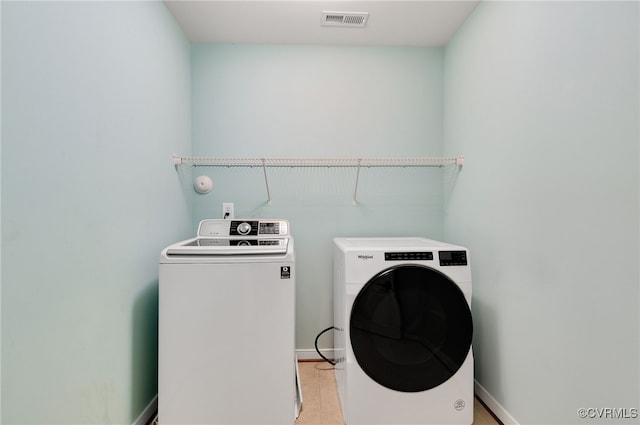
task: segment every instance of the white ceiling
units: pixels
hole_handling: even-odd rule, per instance
[[[407,46],[440,46],[447,43],[480,1],[447,0],[437,1],[414,0],[410,1],[393,0],[353,1],[344,0],[332,1],[296,0],[281,1],[256,0],[163,0],[190,41],[200,43],[292,44]],[[370,12],[366,28],[327,27],[321,25],[321,11],[346,12]]]

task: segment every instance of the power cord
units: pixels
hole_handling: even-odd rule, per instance
[[[336,327],[332,326],[327,328],[322,331],[316,336],[315,341],[314,343],[316,352],[318,353],[320,357],[330,364],[334,366],[336,365],[336,362],[334,362],[329,359],[323,355],[320,351],[318,347],[318,341],[320,337],[321,336],[325,333],[331,330],[337,329]]]

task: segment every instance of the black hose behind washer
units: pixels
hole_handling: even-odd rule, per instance
[[[318,353],[320,357],[330,364],[334,366],[337,363],[330,360],[321,353],[318,347],[318,339],[325,333],[331,330],[336,329],[338,329],[333,326],[327,328],[322,331],[316,336],[315,341],[314,343],[316,352]]]

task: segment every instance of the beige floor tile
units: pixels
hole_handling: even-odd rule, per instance
[[[318,361],[299,362],[300,376],[304,400],[301,413],[294,425],[344,425],[333,368],[329,363]],[[473,425],[500,425],[479,400],[474,400],[474,420]]]
[[[334,376],[333,367],[326,362],[299,362],[300,377],[303,393],[303,401],[302,410],[299,417],[295,423],[297,425],[343,425],[336,385]]]
[[[297,425],[322,425],[321,412],[321,403],[319,382],[316,370],[314,366],[316,362],[300,362],[299,367],[300,377],[303,399],[302,409],[298,418],[295,423]]]
[[[478,399],[474,399],[474,418],[473,425],[496,425],[500,424],[491,414],[481,402],[480,403]]]
[[[321,409],[322,421],[322,425],[343,425],[344,423],[335,379],[335,375],[333,367],[326,363],[320,363],[317,368],[320,387],[320,394],[322,410]]]

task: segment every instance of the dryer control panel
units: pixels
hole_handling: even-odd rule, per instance
[[[385,261],[391,261],[426,260],[433,260],[433,253],[430,251],[423,251],[417,252],[411,251],[413,252],[385,252]]]
[[[441,266],[467,266],[467,256],[466,251],[439,251],[439,258]]]
[[[434,259],[434,253],[431,251],[400,251],[396,252],[385,252],[384,257],[385,261],[430,261]],[[440,266],[468,266],[467,255],[466,251],[437,251]]]

